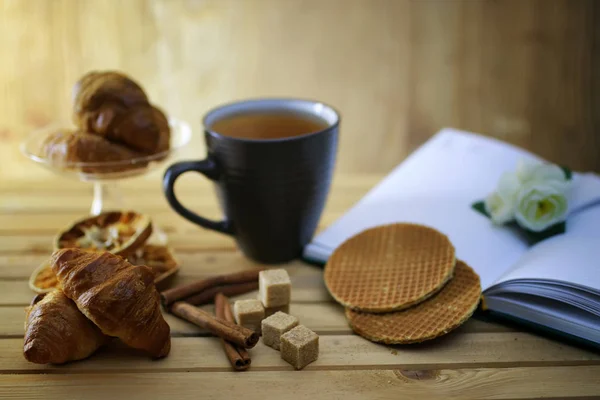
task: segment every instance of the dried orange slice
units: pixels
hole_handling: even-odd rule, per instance
[[[31,275],[28,284],[29,286],[34,292],[42,294],[43,293],[47,293],[59,287],[60,286],[56,276],[52,270],[51,265],[48,260],[42,263]]]
[[[146,215],[137,213],[133,211],[111,211],[80,220],[61,232],[56,236],[54,245],[55,249],[70,248],[77,248],[94,251],[108,251],[114,254],[126,257],[142,247],[152,233],[152,226],[151,219]]]
[[[175,257],[171,249],[167,246],[162,245],[146,244],[128,257],[129,262],[135,265],[145,265],[151,268],[155,277],[155,285],[178,272],[179,268],[179,262]]]

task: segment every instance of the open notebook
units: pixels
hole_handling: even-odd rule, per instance
[[[341,218],[317,236],[304,250],[304,259],[323,264],[338,245],[350,237],[370,227],[396,222],[412,222],[431,226],[446,234],[456,247],[457,256],[475,269],[480,276],[486,305],[491,311],[600,346],[600,177],[590,173],[574,173],[572,189],[569,198],[569,214],[566,233],[552,237],[530,247],[523,238],[510,229],[494,226],[489,219],[472,209],[470,204],[482,199],[495,189],[498,180],[503,172],[515,169],[520,159],[540,160],[540,158],[524,150],[491,138],[452,129],[443,129],[408,157]]]

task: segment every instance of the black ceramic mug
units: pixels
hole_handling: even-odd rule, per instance
[[[208,153],[204,160],[178,162],[168,167],[163,180],[163,189],[170,206],[183,217],[203,227],[233,236],[242,252],[248,257],[261,263],[277,263],[289,261],[300,256],[303,248],[312,238],[316,230],[330,187],[337,150],[340,115],[331,107],[319,102],[296,99],[255,99],[224,105],[212,110],[204,116],[205,137]],[[291,113],[302,118],[318,119],[323,127],[318,131],[287,137],[283,131],[281,137],[266,139],[262,138],[226,136],[212,129],[215,124],[225,119],[256,113]],[[199,172],[215,183],[216,192],[225,217],[222,221],[209,220],[192,212],[180,203],[174,194],[173,187],[178,176],[187,171]]]

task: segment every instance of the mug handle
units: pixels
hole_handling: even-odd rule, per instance
[[[208,158],[200,161],[184,161],[175,163],[167,168],[163,178],[163,190],[168,202],[173,209],[184,218],[205,228],[217,231],[226,234],[233,235],[233,230],[231,222],[226,220],[220,221],[214,221],[200,216],[194,213],[180,203],[176,197],[174,191],[174,185],[177,178],[182,174],[189,171],[195,171],[200,173],[209,179],[214,181],[218,179],[219,173],[216,163],[212,159]]]

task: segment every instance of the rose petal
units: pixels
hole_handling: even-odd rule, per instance
[[[519,224],[527,229],[538,232],[564,220],[568,209],[568,203],[563,191],[563,187],[555,181],[531,181],[523,185],[518,192],[515,213],[515,218]]]

